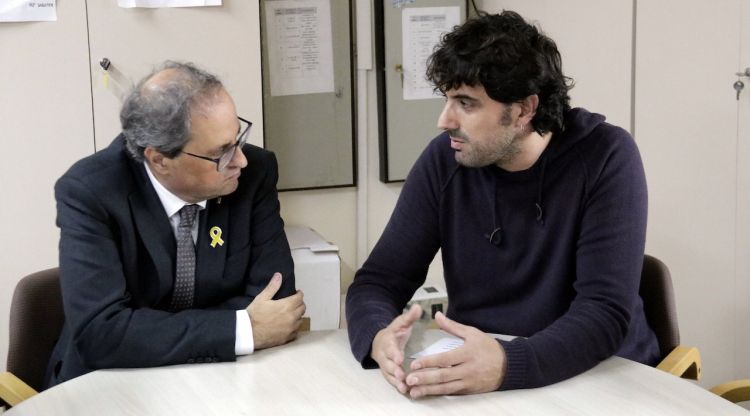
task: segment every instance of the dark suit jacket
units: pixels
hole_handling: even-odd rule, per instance
[[[134,161],[127,153],[121,134],[109,147],[74,164],[56,183],[57,223],[61,231],[59,250],[62,294],[66,321],[60,338],[52,354],[47,376],[48,385],[53,385],[96,369],[123,367],[146,367],[195,362],[235,360],[235,310],[244,309],[267,284],[274,272],[282,272],[283,284],[276,297],[284,297],[294,293],[293,263],[280,216],[276,187],[277,165],[273,153],[247,144],[243,150],[248,162],[239,179],[238,189],[230,195],[208,201],[207,208],[201,211],[196,249],[197,258],[194,307],[174,314],[167,311],[173,290],[176,244],[173,230],[142,163]],[[212,247],[209,231],[214,225],[221,228],[224,245]]]

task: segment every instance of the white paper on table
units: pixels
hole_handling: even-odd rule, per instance
[[[266,2],[266,35],[269,63],[269,73],[272,96],[277,96],[320,93],[329,93],[334,91],[334,80],[330,0],[275,0]]]
[[[57,21],[56,4],[56,0],[35,1],[29,0],[4,0],[0,2],[0,22],[14,22],[37,21]]]
[[[462,339],[454,337],[444,337],[429,346],[421,351],[411,355],[410,358],[414,359],[450,351],[463,345],[464,341]]]
[[[464,340],[456,337],[450,336],[440,339],[423,350],[411,355],[410,358],[414,359],[450,351],[463,345]],[[510,341],[516,338],[516,336],[502,334],[486,333],[488,336],[505,341]]]
[[[434,91],[433,86],[425,77],[427,59],[432,53],[434,48],[438,43],[443,34],[450,31],[460,23],[460,7],[439,7],[407,8],[402,10],[402,40],[403,100],[413,100],[435,98],[440,97]]]
[[[185,7],[222,6],[222,0],[118,0],[118,6],[122,8],[133,8],[137,7],[146,8],[162,8]]]

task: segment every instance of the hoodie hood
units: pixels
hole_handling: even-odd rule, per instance
[[[573,108],[564,114],[564,130],[560,132],[554,133],[549,146],[549,152],[545,152],[540,159],[549,158],[553,160],[558,156],[568,151],[579,142],[587,137],[600,125],[605,122],[605,116],[596,113],[592,113],[583,108]]]
[[[605,122],[605,116],[596,113],[592,113],[582,108],[573,108],[564,115],[564,130],[554,134],[547,148],[542,154],[535,167],[537,175],[537,195],[535,203],[536,216],[536,220],[540,225],[544,225],[544,196],[543,192],[545,176],[545,172],[549,163],[553,163],[556,158],[574,148],[576,144],[587,137],[600,125]]]

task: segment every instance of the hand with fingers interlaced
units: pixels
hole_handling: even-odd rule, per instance
[[[408,391],[411,398],[417,398],[433,395],[447,395],[480,393],[497,390],[500,386],[507,369],[505,353],[499,342],[476,328],[458,323],[448,318],[439,311],[434,318],[440,329],[464,340],[463,345],[453,350],[434,355],[421,357],[413,361],[410,366],[411,372],[405,377],[406,386],[402,393]]]

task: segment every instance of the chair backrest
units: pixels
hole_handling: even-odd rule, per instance
[[[45,372],[53,349],[61,333],[64,322],[64,317],[58,267],[31,274],[20,280],[15,289],[12,300],[9,322],[9,345],[7,361],[7,370],[38,391],[43,390]]]
[[[657,338],[659,345],[662,359],[680,344],[679,330],[674,299],[673,287],[669,270],[665,264],[653,256],[645,255],[643,265],[639,293],[643,301],[646,318]]]

